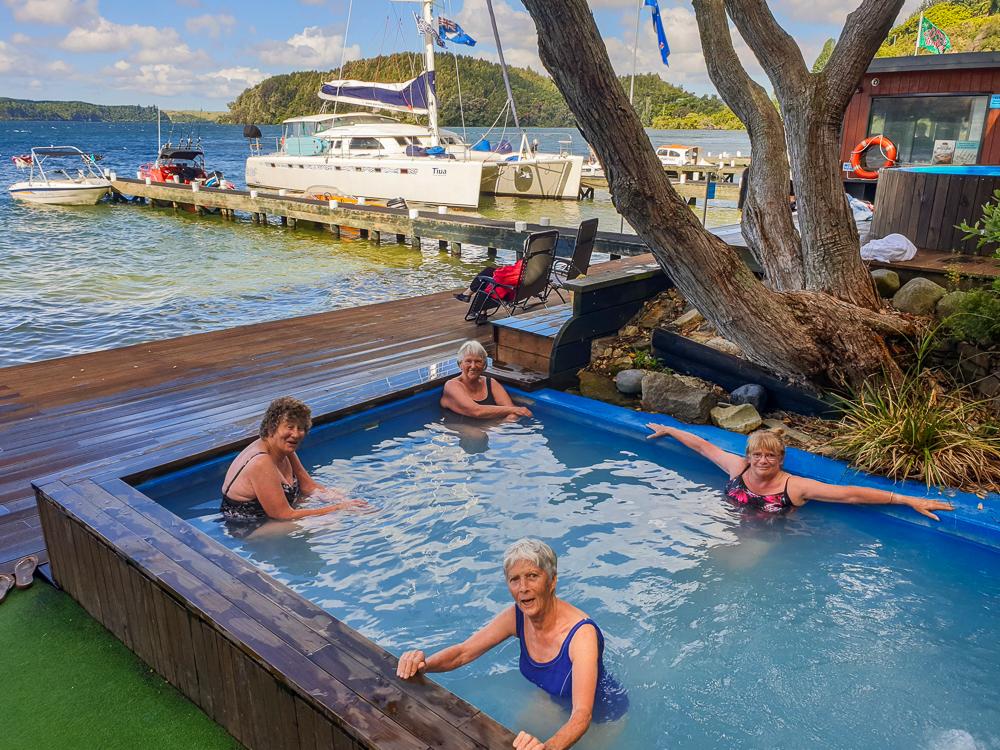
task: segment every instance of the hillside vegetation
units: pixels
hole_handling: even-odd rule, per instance
[[[501,70],[498,64],[471,57],[441,55],[438,60],[436,76],[441,122],[453,126],[461,125],[463,112],[466,126],[483,127],[491,125],[505,106],[506,99]],[[653,73],[636,76],[634,102],[645,126],[663,128],[688,127],[740,128],[741,124],[717,96],[698,96],[666,82]],[[235,123],[277,123],[286,118],[319,112],[322,102],[316,95],[324,82],[337,77],[334,71],[309,71],[273,76],[246,90],[230,106],[230,115],[223,121]],[[574,125],[574,119],[560,93],[550,79],[529,69],[510,67],[509,74],[521,125],[528,127],[569,127]],[[347,63],[341,77],[348,79],[393,82],[409,80],[420,72],[422,60],[416,53],[399,53]],[[620,81],[627,92],[629,82],[626,76]],[[340,105],[337,110],[343,112],[357,109]],[[461,107],[458,92],[460,83]],[[328,112],[333,104],[327,103]]]
[[[163,115],[168,116],[171,121],[175,123],[217,123],[223,121],[228,116],[228,112],[212,112],[201,110],[163,110]]]
[[[946,2],[925,3],[923,7],[924,17],[948,35],[952,46],[951,52],[975,52],[1000,51],[1000,2],[996,0],[950,0]],[[877,53],[876,57],[908,56],[914,53],[918,23],[921,12],[919,8],[904,22],[891,30],[886,40]],[[935,54],[922,49],[920,54]]]
[[[100,105],[77,101],[40,101],[24,100],[0,97],[0,120],[68,121],[107,122],[139,122],[156,121],[157,115],[156,107],[148,107],[128,105]]]

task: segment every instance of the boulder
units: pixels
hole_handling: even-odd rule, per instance
[[[640,394],[642,390],[642,380],[647,371],[638,369],[627,369],[619,372],[615,378],[615,384],[618,391],[625,394],[634,395]]]
[[[720,405],[710,409],[710,416],[713,424],[721,428],[744,434],[748,434],[761,426],[762,422],[761,416],[750,403],[736,405]]]
[[[916,277],[901,287],[893,297],[892,302],[895,308],[903,312],[919,315],[929,315],[934,312],[937,303],[946,293],[946,289],[923,277]]]
[[[694,326],[699,325],[704,322],[704,318],[697,309],[692,308],[684,312],[673,321],[672,325],[676,328],[683,328],[689,326]]]
[[[871,272],[872,277],[875,282],[878,293],[883,297],[890,298],[898,291],[901,285],[898,274],[894,271],[887,269],[876,269]]]
[[[718,402],[717,396],[710,390],[692,387],[678,378],[668,373],[647,372],[642,380],[642,407],[647,410],[668,414],[688,423],[708,423],[711,410]]]
[[[727,354],[738,357],[742,357],[742,350],[735,344],[722,337],[716,336],[705,342],[705,345]]]
[[[807,445],[815,442],[813,438],[805,433],[791,427],[778,419],[771,418],[763,420],[763,426],[769,429],[781,432],[787,440],[798,442],[800,444]]]
[[[634,406],[635,400],[619,393],[612,379],[594,372],[582,371],[578,375],[581,395],[590,398],[621,406]]]
[[[755,384],[747,384],[734,389],[729,395],[730,403],[735,405],[748,404],[752,405],[758,412],[762,412],[766,408],[767,398],[767,392],[762,386]]]
[[[975,388],[978,394],[984,398],[989,399],[994,399],[1000,397],[1000,378],[995,373],[982,379],[976,384]]]
[[[963,291],[953,291],[947,293],[941,297],[936,306],[936,313],[939,318],[943,319],[957,312],[959,306],[968,293]]]

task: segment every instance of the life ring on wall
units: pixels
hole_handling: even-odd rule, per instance
[[[878,179],[878,171],[867,170],[860,165],[864,153],[870,148],[877,145],[886,159],[881,168],[888,168],[895,165],[897,150],[895,145],[887,138],[882,135],[875,135],[867,138],[858,143],[851,153],[850,163],[854,174],[863,179]]]

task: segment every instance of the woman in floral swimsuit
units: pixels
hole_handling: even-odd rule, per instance
[[[803,505],[810,500],[852,504],[897,504],[909,506],[915,511],[936,521],[939,517],[932,511],[953,510],[951,503],[908,496],[871,487],[833,485],[794,475],[782,470],[785,448],[779,433],[769,430],[759,430],[751,434],[747,441],[745,458],[726,452],[706,440],[684,430],[650,422],[647,427],[653,431],[647,438],[652,439],[669,436],[713,462],[730,476],[724,490],[726,497],[736,505],[769,513],[782,513]]]

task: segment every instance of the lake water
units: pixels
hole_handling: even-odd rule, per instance
[[[786,516],[760,518],[743,514],[721,498],[724,475],[710,463],[672,441],[651,441],[550,403],[532,405],[534,418],[492,425],[443,414],[435,392],[313,430],[298,454],[314,478],[372,503],[369,513],[345,513],[266,526],[252,533],[223,522],[218,513],[221,482],[232,455],[144,484],[140,490],[396,655],[412,647],[433,651],[465,638],[512,602],[500,568],[504,548],[517,538],[532,534],[550,543],[559,555],[558,594],[593,617],[606,635],[605,665],[629,691],[630,710],[622,721],[593,726],[579,750],[686,748],[892,748],[922,750],[994,750],[1000,747],[1000,704],[994,695],[1000,656],[1000,554],[867,509],[814,503]],[[520,676],[517,643],[510,640],[459,671],[431,676],[508,726],[548,737],[568,715]]]
[[[430,241],[419,253],[404,245],[340,239],[316,230],[262,229],[245,222],[234,223],[130,205],[100,205],[92,207],[39,207],[13,202],[4,188],[0,202],[0,367],[26,362],[462,287],[487,261],[485,249],[465,245],[460,260],[442,252]],[[73,145],[104,156],[103,165],[123,175],[132,175],[141,164],[156,158],[157,124],[75,123],[0,122],[0,183],[5,187],[23,177],[9,158],[41,145]],[[478,212],[490,218],[534,220],[547,215],[555,225],[574,225],[596,215],[604,229],[617,231],[623,226],[606,192],[599,192],[593,201],[536,201],[513,198],[484,198]],[[220,169],[241,188],[247,149],[240,126],[205,124],[163,128],[163,139],[200,135],[210,169]],[[649,131],[654,145],[678,141],[699,145],[711,152],[749,150],[746,133],[726,131]],[[564,129],[531,129],[543,149],[556,151],[566,139],[575,153],[587,153],[580,133]],[[730,202],[721,201],[709,213],[709,225],[732,223],[737,215]],[[277,136],[278,127],[264,127],[265,145]],[[513,255],[501,252],[500,262],[509,262]],[[471,139],[483,129],[468,129]]]

